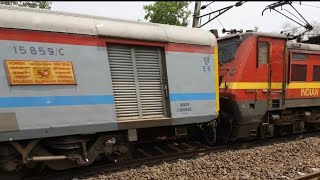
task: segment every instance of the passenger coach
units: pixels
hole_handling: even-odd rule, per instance
[[[130,143],[156,139],[160,137],[173,138],[188,136],[192,128],[215,121],[219,112],[217,50],[217,41],[212,33],[199,29],[116,19],[36,9],[0,6],[0,62],[0,138],[0,167],[7,171],[15,170],[23,161],[22,165],[40,161],[46,163],[51,169],[65,169],[79,165],[89,164],[94,161],[102,154],[108,156],[115,152],[121,155],[130,154]]]

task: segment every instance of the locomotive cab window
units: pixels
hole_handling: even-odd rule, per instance
[[[291,80],[292,81],[306,81],[306,75],[307,65],[293,64],[292,65]]]
[[[308,55],[304,53],[296,52],[292,52],[291,55],[291,81],[306,81],[307,79],[307,65]]]
[[[300,53],[294,52],[292,54],[292,60],[307,60],[307,54]]]
[[[235,55],[242,41],[241,40],[239,36],[237,36],[230,39],[223,40],[219,41],[218,46],[218,58],[219,62],[223,64],[223,63],[227,63],[232,61],[235,57]]]
[[[258,43],[258,65],[263,64],[268,64],[269,54],[269,49],[268,42],[264,42],[262,41]]]
[[[320,65],[314,65],[313,68],[313,81],[320,81]]]

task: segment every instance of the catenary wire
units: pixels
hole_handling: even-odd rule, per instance
[[[223,25],[217,16],[217,19],[220,24],[223,28],[224,29],[225,29]],[[213,11],[211,7],[210,7],[208,2],[206,2],[211,11]],[[216,14],[214,13],[213,13],[214,15]]]

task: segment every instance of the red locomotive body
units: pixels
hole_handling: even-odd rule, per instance
[[[262,137],[303,132],[317,127],[320,119],[320,45],[291,42],[287,36],[268,33],[243,33],[226,36],[218,39],[219,51],[219,58],[220,98],[221,112],[224,119],[223,130],[223,136],[233,139],[253,137]]]

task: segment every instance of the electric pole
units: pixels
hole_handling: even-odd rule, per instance
[[[201,1],[195,1],[195,6],[193,18],[193,22],[192,27],[197,28],[198,28],[199,24],[199,20],[200,18],[199,19],[201,7]]]

